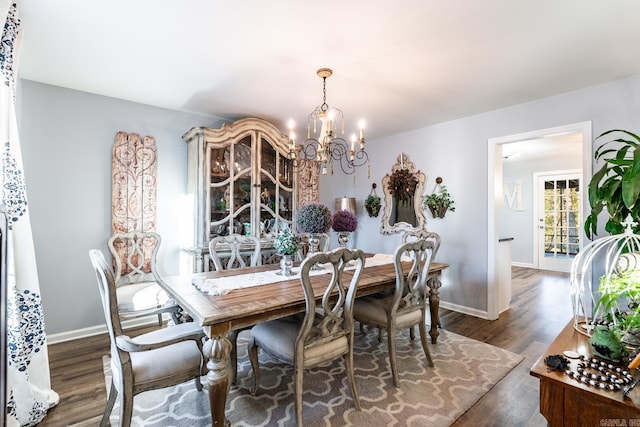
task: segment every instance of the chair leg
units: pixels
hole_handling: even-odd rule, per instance
[[[234,385],[236,384],[237,376],[237,339],[239,332],[238,330],[234,330],[228,334],[228,338],[232,345],[230,355],[230,370],[231,368],[230,377],[230,383]]]
[[[389,360],[392,373],[393,381],[395,387],[398,388],[399,386],[399,382],[396,361],[396,333],[394,325],[389,325],[387,331],[388,350],[389,354]]]
[[[413,326],[409,328],[410,341],[411,340],[415,340],[415,331]]]
[[[254,375],[254,385],[250,390],[253,395],[256,395],[259,386],[260,380],[260,373],[258,357],[258,347],[255,342],[255,340],[252,336],[247,345],[247,349],[249,358],[251,363],[252,370]]]
[[[382,342],[382,328],[378,328],[378,342]]]
[[[121,403],[119,414],[120,416],[120,427],[130,427],[133,409],[133,395],[130,390],[125,390],[121,395],[120,403]]]
[[[294,366],[295,374],[295,403],[296,425],[298,427],[302,427],[303,425],[302,421],[303,419],[302,411],[303,407],[302,397],[303,393],[303,373],[304,369],[300,360],[299,363],[295,363],[295,368]]]
[[[162,314],[160,313],[156,316],[158,316],[158,326],[161,327],[162,325],[163,320],[162,318]]]
[[[357,410],[361,410],[361,408],[357,386],[355,380],[354,370],[353,363],[353,348],[348,353],[344,355],[345,365],[347,373],[352,396],[354,401],[354,405]]]
[[[359,326],[361,334],[365,334],[364,324],[363,322],[359,322]]]
[[[425,321],[421,321],[419,326],[420,334],[421,341],[424,352],[428,362],[429,366],[432,367],[434,366],[430,353],[427,346],[427,330]]]
[[[100,427],[105,427],[109,425],[109,418],[113,409],[118,393],[118,392],[113,381],[111,383],[108,400],[106,406],[105,411],[102,418],[100,423]]]

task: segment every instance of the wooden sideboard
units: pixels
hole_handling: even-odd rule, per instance
[[[551,427],[568,426],[640,426],[640,385],[630,392],[627,398],[623,398],[622,391],[605,391],[581,383],[562,372],[549,370],[544,360],[548,355],[561,354],[568,350],[574,351],[580,354],[592,355],[587,337],[574,329],[572,320],[556,338],[547,350],[537,361],[530,370],[530,374],[540,379],[540,411]],[[571,369],[575,370],[578,360],[571,360]],[[639,372],[633,372],[635,378]]]

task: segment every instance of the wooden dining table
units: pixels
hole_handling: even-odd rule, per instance
[[[225,410],[228,393],[231,345],[226,336],[232,331],[250,327],[264,321],[280,318],[305,311],[305,298],[299,277],[293,276],[287,280],[234,290],[225,295],[213,296],[201,291],[193,284],[194,280],[203,280],[278,269],[277,264],[239,269],[165,277],[162,285],[170,295],[203,329],[208,338],[203,347],[203,352],[207,362],[207,381],[209,389],[209,399],[213,426],[226,426]],[[393,289],[396,280],[394,265],[389,263],[364,268],[357,287],[356,298],[362,296]],[[429,334],[434,345],[439,335],[438,329],[440,276],[443,270],[447,268],[448,264],[432,262],[429,269],[428,286],[431,324]],[[314,276],[312,280],[314,291],[320,298],[326,285],[320,276]],[[351,272],[345,271],[345,283],[349,283]]]

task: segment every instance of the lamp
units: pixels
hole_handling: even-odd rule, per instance
[[[341,210],[345,210],[350,212],[354,214],[356,213],[356,199],[353,197],[348,197],[344,197],[335,199],[335,211]]]
[[[355,133],[351,135],[350,144],[343,138],[344,132],[344,114],[340,109],[330,108],[326,101],[326,79],[332,75],[333,71],[328,68],[321,68],[317,70],[317,75],[323,79],[323,103],[317,107],[309,116],[307,130],[307,140],[296,145],[293,121],[289,120],[289,158],[293,160],[293,170],[298,172],[305,167],[307,161],[318,161],[322,175],[327,174],[329,167],[332,175],[334,171],[334,162],[338,163],[344,173],[350,175],[354,173],[356,168],[369,163],[368,155],[365,150],[364,121],[359,123],[359,139]],[[337,128],[341,128],[341,136],[337,135]],[[319,133],[317,125],[318,120],[321,124]],[[368,172],[370,178],[370,166]],[[355,142],[359,143],[357,148]]]

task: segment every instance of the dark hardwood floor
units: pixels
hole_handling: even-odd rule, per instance
[[[529,375],[529,369],[572,317],[569,279],[567,274],[517,267],[512,267],[512,295],[511,309],[501,314],[497,321],[489,321],[441,309],[441,325],[443,329],[500,347],[525,356],[525,360],[498,384],[453,425],[458,426],[546,426],[546,421],[539,413],[539,393],[538,380]],[[93,426],[98,424],[106,403],[106,390],[102,368],[102,356],[110,350],[107,336],[103,335],[75,341],[49,345],[52,387],[60,396],[60,403],[49,411],[41,426],[51,427],[75,425],[80,426]],[[130,335],[145,332],[145,330],[135,330]]]

